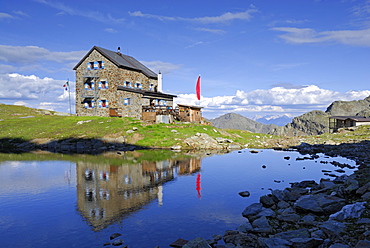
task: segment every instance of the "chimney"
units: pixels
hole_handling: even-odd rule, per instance
[[[158,88],[157,86],[158,92],[162,92],[162,80],[163,80],[161,72],[159,70],[158,77]]]
[[[121,50],[120,47],[118,47],[117,52],[119,54],[121,54]]]

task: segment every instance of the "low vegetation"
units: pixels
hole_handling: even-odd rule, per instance
[[[168,148],[172,146],[182,144],[183,140],[198,133],[205,133],[214,138],[219,137],[230,139],[237,143],[244,144],[253,144],[261,139],[267,139],[273,136],[262,134],[255,134],[247,131],[239,130],[231,130],[215,128],[209,125],[189,123],[157,124],[151,124],[130,118],[102,117],[91,116],[87,117],[70,116],[50,111],[40,110],[19,106],[0,104],[0,139],[18,139],[24,141],[31,141],[37,139],[67,139],[71,138],[76,139],[109,139],[120,138],[128,143],[146,147],[159,148]]]
[[[366,126],[360,127],[353,131],[347,131],[335,134],[327,133],[322,135],[293,137],[274,136],[265,134],[253,133],[244,130],[228,129],[219,129],[209,125],[189,123],[155,124],[151,124],[130,118],[104,117],[88,116],[90,117],[83,117],[64,115],[51,111],[28,108],[23,106],[19,106],[0,104],[0,140],[19,140],[23,141],[44,140],[79,139],[120,139],[127,143],[145,147],[156,148],[169,148],[176,145],[184,145],[183,141],[187,138],[193,136],[197,133],[205,133],[214,138],[220,137],[231,140],[236,143],[252,148],[287,147],[291,145],[297,145],[303,142],[311,144],[334,144],[351,142],[357,142],[363,140],[370,140],[370,127]],[[6,145],[2,144],[0,147],[4,148]]]

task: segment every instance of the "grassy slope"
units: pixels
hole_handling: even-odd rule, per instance
[[[254,134],[247,131],[239,130],[222,130],[210,126],[198,124],[149,124],[130,118],[90,117],[62,116],[55,115],[55,113],[47,111],[48,115],[42,110],[33,109],[21,106],[8,105],[0,104],[0,139],[21,139],[26,141],[30,141],[34,139],[57,139],[80,138],[84,139],[95,138],[114,138],[125,137],[128,143],[150,147],[163,147],[167,148],[176,145],[183,145],[183,140],[198,133],[205,133],[215,138],[222,137],[230,139],[241,144],[254,144],[258,139],[271,137],[272,136],[261,134]],[[128,130],[132,130],[135,126],[138,130],[132,133],[127,133]],[[86,121],[81,124],[76,124],[82,121]],[[171,131],[176,130],[176,132]]]
[[[359,127],[356,131],[336,134],[326,134],[313,136],[297,137],[290,138],[286,137],[280,137],[262,134],[257,134],[242,130],[224,129],[220,129],[205,125],[197,124],[149,124],[130,118],[92,117],[59,116],[52,112],[19,106],[0,104],[0,139],[21,139],[25,141],[30,141],[34,139],[58,139],[79,138],[84,139],[121,138],[125,138],[127,143],[148,147],[168,148],[174,145],[184,145],[183,140],[198,133],[205,133],[214,138],[219,137],[228,138],[239,144],[248,144],[248,147],[259,148],[266,148],[273,147],[284,139],[289,144],[296,145],[305,142],[313,144],[331,142],[337,143],[354,142],[364,140],[370,140],[370,126]],[[131,133],[127,133],[128,130],[132,130],[135,126],[138,130]],[[86,121],[81,124],[76,124],[82,121]]]

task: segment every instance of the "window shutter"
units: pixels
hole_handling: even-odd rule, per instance
[[[102,108],[102,101],[100,99],[98,103],[99,108]]]
[[[91,101],[92,105],[92,108],[94,108],[95,102],[95,100],[93,100]]]
[[[98,69],[98,62],[94,62],[94,70]]]
[[[87,65],[87,70],[91,70],[90,62],[88,62]]]
[[[167,106],[167,101],[164,100],[163,103],[164,106]]]
[[[108,88],[108,81],[105,81],[105,86],[107,90]]]
[[[101,80],[98,84],[98,89],[102,89],[102,83]]]
[[[104,69],[104,61],[101,61],[101,69]]]
[[[106,100],[106,108],[108,108],[108,100]]]
[[[124,98],[124,105],[128,105],[128,98]]]
[[[88,103],[86,101],[84,104],[84,108],[88,108]]]
[[[88,88],[88,84],[86,83],[83,85],[85,86],[85,90],[89,89]]]
[[[130,88],[132,88],[132,83],[130,81],[128,84],[129,89]]]
[[[94,86],[95,88],[94,83],[94,82],[91,82],[91,89],[94,90]]]

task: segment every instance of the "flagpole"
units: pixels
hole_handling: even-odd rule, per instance
[[[71,102],[70,93],[69,78],[67,78],[67,83],[69,95],[69,101],[70,115],[72,115],[71,108]]]

